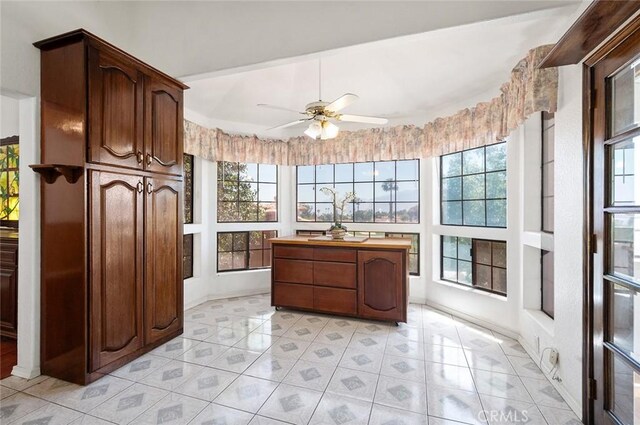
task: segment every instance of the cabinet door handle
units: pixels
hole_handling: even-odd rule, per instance
[[[149,167],[152,163],[152,158],[151,154],[147,153],[146,157],[147,161],[147,165],[149,165]]]
[[[148,182],[147,185],[147,193],[150,194],[153,192],[153,186],[151,182]]]
[[[142,152],[138,151],[137,154],[137,161],[140,165],[143,162],[144,158],[144,156]]]
[[[142,193],[144,190],[144,186],[142,182],[143,181],[139,181],[137,184],[137,189],[138,193]]]

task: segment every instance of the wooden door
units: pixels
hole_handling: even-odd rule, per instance
[[[406,321],[405,313],[406,275],[405,255],[399,251],[358,250],[358,314],[363,317],[385,320]]]
[[[143,179],[137,176],[121,175],[95,171],[90,174],[89,206],[90,210],[89,232],[90,236],[90,255],[91,279],[89,303],[90,313],[90,366],[95,370],[139,349],[143,346],[143,276],[144,210]]]
[[[145,108],[146,113],[145,124],[145,166],[148,171],[177,175],[182,175],[183,148],[183,95],[182,90],[153,77],[146,77]]]
[[[181,182],[176,180],[157,178],[146,178],[146,261],[145,296],[145,331],[146,343],[151,343],[170,335],[182,329],[183,311],[182,244],[183,239]]]
[[[89,51],[89,147],[88,158],[90,162],[141,169],[144,167],[143,138],[143,101],[143,74],[131,63],[123,58],[118,58],[107,53],[92,47]]]
[[[593,158],[592,173],[593,197],[592,204],[594,244],[591,260],[593,275],[587,307],[591,313],[590,332],[585,336],[592,342],[588,380],[588,402],[593,414],[594,423],[628,425],[640,422],[640,307],[640,179],[636,183],[635,170],[640,170],[640,57],[640,30],[636,30],[624,41],[606,53],[588,72],[593,103],[591,111]]]
[[[8,238],[0,240],[0,336],[13,338],[17,338],[17,287],[18,265],[18,239],[11,239]]]

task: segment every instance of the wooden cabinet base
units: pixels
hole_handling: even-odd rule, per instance
[[[356,246],[347,246],[338,242],[334,247],[326,243],[320,244],[298,237],[284,237],[270,240],[274,246],[272,253],[272,306],[283,307],[323,313],[395,322],[406,322],[407,318],[409,270],[408,263],[410,240],[400,239],[390,242],[363,243]]]

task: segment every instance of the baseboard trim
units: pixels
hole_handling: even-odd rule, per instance
[[[569,393],[565,387],[562,382],[555,381],[545,370],[541,369],[547,378],[554,388],[558,391],[572,411],[576,414],[578,418],[582,418],[582,408],[580,403]],[[533,347],[529,345],[525,339],[521,336],[517,338],[519,343],[520,343],[530,357],[537,363],[539,363],[540,359]]]
[[[24,368],[20,366],[16,365],[12,370],[11,375],[15,376],[29,380],[37,377],[41,375],[40,368]]]
[[[459,311],[442,305],[429,300],[424,300],[423,304],[441,311],[468,322],[474,323],[508,337],[517,340],[521,337],[517,332],[500,326],[493,323]]]

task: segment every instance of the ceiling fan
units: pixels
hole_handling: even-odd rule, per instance
[[[385,118],[345,114],[341,114],[340,111],[359,99],[357,95],[349,93],[343,95],[332,102],[325,102],[321,100],[321,65],[319,61],[319,100],[306,105],[304,112],[297,111],[287,108],[264,104],[258,104],[258,106],[267,108],[292,112],[299,114],[305,115],[305,117],[288,123],[267,129],[270,130],[281,129],[298,125],[309,123],[308,128],[303,132],[308,136],[314,139],[319,139],[323,140],[335,138],[338,134],[340,128],[330,120],[346,122],[353,122],[380,125],[386,124],[389,121]]]

